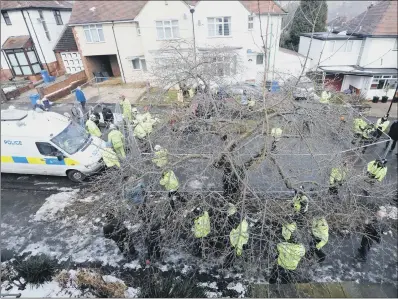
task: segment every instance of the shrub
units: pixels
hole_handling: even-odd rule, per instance
[[[31,256],[26,259],[19,257],[13,262],[13,266],[19,277],[23,278],[27,283],[36,284],[40,285],[47,281],[51,281],[52,277],[59,268],[57,261],[53,259],[46,255],[43,254],[38,256]]]

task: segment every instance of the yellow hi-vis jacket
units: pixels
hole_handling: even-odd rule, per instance
[[[248,224],[246,220],[244,219],[238,226],[236,229],[232,229],[230,233],[230,241],[231,245],[235,248],[236,254],[239,257],[242,253],[243,249],[243,245],[247,244],[249,238],[248,229]]]
[[[290,270],[294,270],[297,268],[298,264],[303,256],[305,255],[305,249],[304,245],[300,244],[296,244],[287,242],[282,242],[277,245],[278,255],[278,265],[285,269]]]
[[[323,91],[320,98],[320,103],[329,103],[329,100],[331,97],[330,93],[326,91]]]
[[[385,177],[387,172],[387,166],[379,167],[375,159],[374,161],[369,162],[367,166],[367,170],[370,174],[374,176],[375,179],[379,181],[382,181],[384,177]]]
[[[328,235],[329,229],[328,224],[325,218],[323,217],[319,217],[321,218],[314,218],[312,222],[312,232],[315,237],[321,240],[320,242],[315,245],[318,250],[322,248],[328,241],[329,233]]]
[[[110,132],[109,131],[108,138],[108,142],[111,142],[113,147],[113,148],[117,148],[124,147],[124,137],[122,133],[118,130],[115,129]]]
[[[134,136],[140,138],[138,139],[142,139],[145,138],[147,134],[145,128],[142,124],[143,123],[138,123],[134,129],[133,134]]]
[[[279,139],[281,137],[282,133],[282,129],[278,128],[272,128],[271,132],[271,136],[277,139]]]
[[[122,105],[122,110],[123,118],[131,122],[132,120],[132,110],[130,101],[126,98],[124,100],[120,102],[121,107]]]
[[[248,107],[254,107],[256,103],[255,100],[250,99],[249,101],[248,99]]]
[[[366,121],[360,118],[355,118],[353,122],[353,127],[354,133],[361,134],[365,129],[367,125]]]
[[[165,172],[161,180],[160,181],[160,185],[164,186],[167,191],[174,191],[178,190],[179,186],[179,182],[175,174],[172,170],[170,170]]]
[[[363,130],[362,134],[362,138],[367,139],[371,139],[372,137],[372,135],[375,130],[375,128],[373,126],[369,125]]]
[[[152,131],[152,125],[151,121],[147,121],[149,120],[146,121],[142,123],[141,124],[142,127],[145,131],[148,136]]]
[[[331,172],[330,179],[330,185],[334,185],[343,182],[346,176],[346,169],[338,168],[333,168]]]
[[[154,159],[153,157],[152,161],[157,167],[162,167],[166,165],[167,165],[168,161],[168,153],[167,149],[160,149],[160,150],[155,152],[154,155]]]
[[[94,136],[99,137],[102,135],[100,130],[96,124],[95,123],[95,122],[89,119],[86,122],[86,126],[88,133],[89,133]]]
[[[294,233],[296,231],[297,227],[296,222],[293,222],[289,224],[283,224],[282,229],[282,235],[286,241],[290,240],[292,233]]]
[[[293,207],[295,212],[307,212],[308,208],[308,197],[302,194],[298,194],[293,197]],[[302,209],[303,207],[303,211]]]
[[[379,129],[381,130],[379,131],[385,132],[390,122],[391,121],[386,120],[388,121],[384,121],[382,124],[382,120],[383,119],[379,118],[376,123],[376,127]]]
[[[210,224],[210,218],[208,213],[207,211],[201,216],[197,217],[194,221],[193,231],[196,238],[203,238],[207,236],[210,232],[211,229]]]
[[[102,157],[106,166],[109,167],[115,166],[120,167],[120,163],[117,155],[112,148],[105,148],[101,150]]]

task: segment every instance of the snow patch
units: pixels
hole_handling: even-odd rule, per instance
[[[33,218],[34,221],[43,221],[54,220],[56,213],[61,212],[75,200],[75,196],[79,190],[75,190],[71,189],[74,191],[66,192],[62,192],[49,196],[46,200],[42,207],[38,210]]]
[[[96,8],[97,7],[92,7],[89,9],[91,12],[95,12]]]
[[[55,190],[63,192],[68,192],[77,190],[69,187],[47,187],[49,188],[45,188],[45,190]]]
[[[380,209],[382,211],[385,213],[386,213],[386,217],[392,219],[397,220],[398,218],[398,211],[397,207],[392,206],[388,205],[386,206],[381,206]]]
[[[203,287],[212,288],[210,289],[218,290],[218,287],[216,282],[208,283],[210,282],[204,282],[202,283],[198,283],[198,286]]]
[[[116,282],[124,284],[124,281],[114,276],[110,275],[103,275],[102,278],[103,278],[105,282],[112,283],[116,283]]]
[[[188,185],[191,189],[196,189],[196,190],[204,188],[203,187],[203,183],[198,180],[193,180],[189,182]]]
[[[243,283],[238,282],[238,284],[237,282],[235,286],[233,283],[228,284],[227,289],[234,290],[235,290],[239,295],[240,293],[239,298],[243,298],[245,294],[245,287],[241,284]]]
[[[138,260],[133,260],[135,261],[132,261],[129,263],[124,264],[123,267],[126,268],[138,270],[138,269],[142,268],[141,265],[140,265]]]
[[[55,182],[36,182],[38,183],[34,183],[34,185],[54,185],[58,183]]]
[[[21,297],[35,298],[52,297],[77,297],[81,296],[80,291],[72,288],[68,289],[62,289],[57,282],[51,281],[39,286],[34,286],[30,284],[26,286],[25,290],[18,290],[18,286],[12,286],[14,287],[5,293],[16,294],[21,293]]]
[[[128,287],[126,291],[125,292],[125,297],[128,298],[137,298],[140,290],[141,289],[137,288]]]

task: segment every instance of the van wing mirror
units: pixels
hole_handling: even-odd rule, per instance
[[[58,154],[57,152],[57,156],[56,154],[58,161],[62,161],[64,159],[64,155],[63,154],[59,152]]]

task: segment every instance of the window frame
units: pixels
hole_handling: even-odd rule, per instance
[[[5,23],[7,26],[12,25],[12,24],[8,11],[2,11],[1,13],[5,22]]]
[[[146,62],[145,58],[141,58],[137,57],[137,58],[131,60],[132,66],[134,71],[138,71],[142,70],[143,72],[147,72],[147,69]],[[135,68],[134,66],[134,62],[132,61],[138,61],[138,68]],[[144,61],[144,64],[143,63],[142,61]],[[143,65],[145,66],[144,68]]]
[[[396,38],[393,46],[392,51],[398,51],[398,38]]]
[[[397,85],[397,77],[393,75],[376,75],[378,76],[373,76],[372,81],[370,87],[370,89],[375,90],[383,90],[388,86],[389,88],[387,89],[395,89]],[[383,81],[384,81],[382,86],[380,87],[379,88],[379,84]],[[396,84],[391,84],[394,83]]]
[[[55,20],[57,25],[63,25],[63,22],[60,10],[54,10],[53,12]]]
[[[348,40],[346,43],[345,48],[345,52],[352,52],[353,45],[353,41],[352,40]]]
[[[51,41],[51,38],[48,27],[47,26],[46,22],[44,18],[43,12],[42,10],[38,10],[39,16],[41,20],[41,23],[43,27],[43,29],[48,40],[49,41]]]
[[[212,67],[211,71],[215,73],[215,76],[219,77],[223,77],[236,75],[236,71],[237,57],[236,55],[232,56],[219,56],[209,58],[211,59],[210,63]]]
[[[250,15],[248,17],[248,30],[251,31],[254,29],[254,16]]]
[[[328,52],[330,53],[334,52],[334,50],[336,42],[335,40],[328,40],[330,41],[326,41],[329,43],[328,48]],[[330,51],[330,47],[331,43],[333,45],[331,49]]]
[[[232,22],[232,18],[229,16],[222,16],[217,17],[207,17],[207,37],[210,38],[215,38],[232,37],[231,26]],[[222,35],[217,35],[217,31],[218,33],[217,26],[222,25]],[[214,26],[214,35],[210,35],[210,26]],[[225,24],[228,24],[228,35],[225,35]],[[222,19],[222,21],[220,22],[216,20],[218,19]],[[227,20],[229,21],[225,22],[225,18],[229,19]],[[212,20],[211,22],[209,21]]]
[[[9,64],[10,64],[11,70],[14,76],[29,76],[33,75],[40,74],[40,72],[41,71],[35,72],[33,68],[36,65],[38,65],[40,70],[42,69],[42,66],[35,48],[33,47],[29,47],[31,48],[17,49],[13,49],[3,50],[7,60],[8,60]],[[25,58],[27,62],[27,64],[21,64],[16,54],[18,53],[24,53]],[[28,52],[33,52],[35,56],[36,60],[36,62],[31,62],[29,57]],[[11,61],[9,57],[11,55],[13,55],[17,64],[16,66],[12,65]],[[23,68],[24,67],[29,67],[31,73],[24,73]],[[19,68],[21,74],[17,74],[14,68]]]
[[[177,19],[168,19],[166,20],[155,20],[155,24],[157,40],[159,41],[168,40],[177,40],[181,38],[180,35],[179,20]],[[166,38],[166,28],[170,28],[170,32],[171,36],[170,38]],[[163,34],[163,38],[162,39],[159,35],[158,29],[162,29]],[[179,36],[174,36],[174,33],[173,28],[177,28],[177,34]],[[165,25],[165,22],[169,22],[170,25]],[[173,25],[173,22],[177,22],[177,25]],[[157,24],[161,22],[162,24],[160,27],[159,24]]]
[[[60,154],[63,155],[63,152],[53,145],[51,143],[47,142],[35,142],[36,147],[38,151],[42,156],[49,157],[58,157]],[[42,145],[49,146],[55,149],[56,150],[55,155],[47,154],[43,153],[41,147],[40,149],[39,144],[40,146]]]
[[[257,54],[256,55],[256,65],[263,65],[264,63],[264,55],[263,53],[259,53]],[[261,63],[258,63],[258,58],[261,57]]]
[[[105,38],[103,29],[102,24],[86,24],[88,25],[83,25],[83,30],[85,38],[86,43],[93,43],[91,44],[99,43],[103,43],[105,42]],[[93,37],[91,31],[92,30],[96,30],[97,35],[98,37],[98,41],[93,41]],[[101,40],[99,32],[100,29],[102,32],[102,34],[103,40]],[[91,40],[89,42],[87,39],[87,31],[89,35]]]

